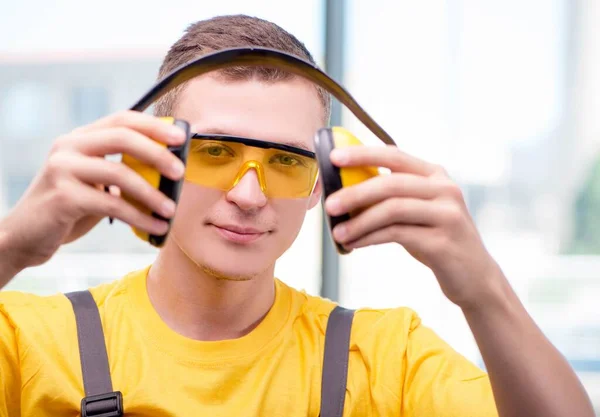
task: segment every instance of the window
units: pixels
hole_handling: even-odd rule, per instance
[[[127,2],[107,0],[99,7],[88,10],[57,6],[47,10],[45,22],[61,21],[61,31],[41,30],[25,38],[13,39],[10,45],[0,46],[0,52],[11,51],[33,55],[39,62],[18,64],[27,69],[20,75],[24,85],[7,96],[1,91],[0,102],[4,102],[0,116],[0,138],[9,137],[16,132],[20,137],[43,130],[45,143],[31,151],[45,152],[53,138],[71,129],[132,105],[154,82],[161,61],[170,46],[192,22],[222,14],[242,13],[263,17],[280,25],[300,39],[313,54],[318,63],[323,64],[323,0],[313,0],[294,3],[263,0],[248,2],[237,0],[207,3],[185,1],[171,4],[167,10],[148,8],[142,0]],[[152,251],[123,224],[109,226],[105,220],[79,241],[61,248],[49,263],[22,272],[12,285],[31,282],[25,288],[42,293],[66,290],[60,278],[72,273],[65,270],[65,264],[73,270],[74,284],[80,286],[114,279],[134,268],[146,263],[147,257],[135,264],[116,261],[123,258],[140,259]],[[309,212],[298,238],[291,250],[277,266],[276,275],[288,283],[318,295],[320,284],[320,253],[321,221],[320,205]],[[0,13],[0,28],[16,27],[31,17],[24,6],[14,6],[11,15],[18,17],[14,23]],[[26,181],[14,179],[7,204],[15,201],[26,185]],[[125,17],[142,9],[144,19],[132,20]],[[39,97],[49,91],[58,91],[55,101]],[[45,78],[36,76],[35,68],[50,68]],[[13,152],[1,159],[21,160],[13,146]],[[70,52],[74,50],[86,52],[80,57]],[[5,126],[12,128],[11,135],[5,135]],[[107,18],[111,21],[110,31],[105,29]],[[115,18],[114,9],[123,11]],[[77,33],[77,36],[63,36],[67,33]],[[81,21],[87,22],[83,31]],[[8,105],[10,112],[3,111]]]
[[[10,176],[7,178],[5,178],[5,190],[6,194],[5,201],[8,208],[13,207],[19,200],[31,183],[32,177]]]
[[[19,82],[4,88],[0,95],[0,131],[4,140],[26,140],[43,136],[48,125],[52,117],[52,97],[50,87],[34,80],[28,80]]]
[[[566,3],[562,0],[528,2],[526,7],[520,2],[472,1],[437,3],[403,1],[365,2],[354,0],[348,3],[346,86],[382,126],[393,136],[404,151],[423,159],[443,165],[463,188],[468,202],[475,213],[482,235],[497,257],[508,258],[504,265],[512,271],[513,261],[520,265],[519,252],[549,253],[553,245],[548,243],[560,238],[545,221],[530,222],[527,228],[514,218],[537,217],[525,210],[536,210],[536,200],[549,193],[544,187],[554,185],[547,179],[533,182],[538,188],[526,188],[529,183],[513,178],[513,172],[523,172],[523,167],[514,165],[516,160],[526,166],[539,162],[539,152],[554,152],[553,146],[561,146],[551,136],[563,119],[565,88]],[[388,246],[362,249],[351,256],[341,258],[343,301],[353,305],[395,306],[399,303],[413,307],[447,340],[472,359],[477,358],[478,352],[460,312],[444,298],[432,272],[394,244]],[[371,134],[348,112],[344,113],[344,124],[370,142]],[[523,152],[521,143],[544,143],[534,147],[538,152]],[[546,164],[540,176],[547,175],[551,167]],[[383,36],[381,27],[390,28]]]
[[[108,114],[109,108],[109,101],[106,87],[96,86],[78,86],[72,90],[71,99],[71,123],[75,126],[81,126],[87,124]]]

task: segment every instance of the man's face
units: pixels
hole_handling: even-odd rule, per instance
[[[292,244],[299,232],[307,210],[319,203],[320,185],[310,197],[294,199],[268,198],[261,190],[256,171],[250,168],[233,189],[226,191],[206,187],[185,181],[171,233],[183,251],[196,263],[216,275],[233,279],[248,279],[271,268],[275,262]],[[295,145],[314,151],[313,138],[316,131],[323,126],[323,108],[313,85],[299,78],[271,83],[256,80],[228,81],[212,76],[202,76],[190,81],[178,99],[175,117],[189,121],[194,133],[232,135],[272,142]]]

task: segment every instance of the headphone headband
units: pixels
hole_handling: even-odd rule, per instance
[[[131,107],[131,110],[144,111],[154,102],[168,92],[185,82],[195,77],[206,73],[233,66],[259,66],[283,69],[309,80],[328,91],[342,103],[368,128],[383,142],[390,145],[397,145],[391,137],[356,101],[343,87],[315,65],[296,56],[273,49],[258,47],[228,48],[204,55],[178,67],[159,81]]]

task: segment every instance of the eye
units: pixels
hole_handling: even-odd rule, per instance
[[[208,155],[215,158],[222,157],[233,157],[234,155],[233,151],[225,145],[218,143],[204,143],[194,149],[196,152],[200,152]]]
[[[219,146],[210,146],[212,147],[208,147],[206,150],[207,153],[213,156],[219,156],[224,152],[224,148]]]
[[[285,166],[289,166],[304,165],[303,161],[300,159],[288,154],[276,154],[271,157],[269,162],[272,163],[278,163]]]

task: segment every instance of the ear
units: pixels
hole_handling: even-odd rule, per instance
[[[309,198],[309,203],[308,208],[309,210],[315,207],[321,198],[322,192],[322,186],[321,177],[319,177],[312,193],[310,197]]]

